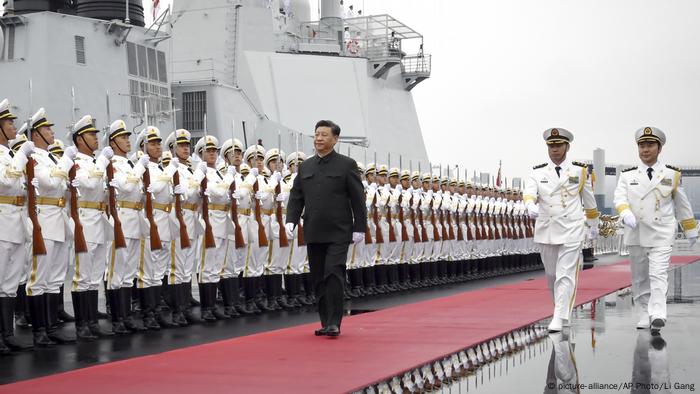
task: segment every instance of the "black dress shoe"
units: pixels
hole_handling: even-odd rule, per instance
[[[338,326],[334,325],[331,325],[326,328],[326,330],[325,335],[329,337],[338,337],[340,334],[340,330]]]
[[[658,318],[654,318],[652,321],[651,325],[651,329],[652,335],[656,335],[660,332],[661,328],[665,326],[665,322],[664,319]]]
[[[328,328],[329,327],[323,327],[323,328],[315,330],[314,334],[316,335],[314,336],[325,336],[327,332]]]

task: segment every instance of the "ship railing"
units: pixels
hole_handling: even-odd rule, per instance
[[[431,55],[421,54],[417,54],[404,56],[401,61],[402,73],[407,74],[415,74],[425,76],[429,76],[431,72]]]
[[[186,59],[173,61],[172,82],[184,82],[205,81],[230,83],[231,76],[225,70],[230,66],[225,63],[212,58],[201,58],[197,59]]]

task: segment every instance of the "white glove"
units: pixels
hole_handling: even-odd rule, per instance
[[[77,179],[73,179],[70,183],[71,186],[75,188],[79,188],[80,186],[80,181]]]
[[[282,176],[280,172],[276,171],[272,174],[272,178],[276,181],[275,182],[279,183],[282,178]]]
[[[112,179],[109,183],[109,186],[114,188],[115,190],[119,190],[119,185],[116,179]]]
[[[39,185],[39,180],[37,178],[33,178],[31,182],[31,184],[34,188],[38,189]]]
[[[257,177],[259,174],[259,169],[258,171],[257,167],[254,167],[250,169],[250,173],[253,177]]]
[[[597,227],[598,226],[591,226],[589,229],[590,233],[589,234],[591,240],[593,240],[597,239],[599,235],[599,231]]]
[[[296,226],[292,223],[286,223],[285,226],[285,231],[288,239],[294,239],[294,230]]]
[[[384,192],[389,193],[390,193],[391,189],[391,188],[389,184],[386,184],[383,186]]]
[[[396,188],[395,188],[398,193],[400,193],[404,190],[403,189],[402,185],[398,184],[397,184]]]
[[[68,157],[70,160],[74,160],[77,155],[78,151],[76,147],[74,146],[70,146],[64,149],[64,156]]]
[[[428,199],[432,199],[433,197],[433,192],[432,190],[428,190],[427,195],[426,193],[426,198]]]
[[[176,195],[183,195],[184,193],[184,189],[181,184],[179,184],[175,186],[174,185],[173,192]]]
[[[170,162],[168,166],[169,167],[177,168],[179,165],[179,159],[177,157],[173,157]]]
[[[146,192],[149,193],[153,194],[153,185],[151,184],[150,183],[146,189]]]
[[[369,186],[366,180],[362,180],[363,187],[366,189]]]
[[[285,178],[291,175],[291,173],[287,168],[285,164],[285,168],[282,172],[282,177]]]
[[[689,248],[691,248],[692,249],[696,242],[698,238],[699,237],[690,237],[689,239],[688,237]]]
[[[237,173],[235,166],[231,165],[227,167],[227,175],[235,176]]]
[[[138,163],[142,166],[147,169],[150,162],[150,160],[148,156],[147,155],[143,155],[143,156],[139,158]]]
[[[360,232],[353,232],[352,235],[352,240],[354,244],[358,244],[364,240],[365,236],[365,234]]]
[[[205,176],[206,176],[207,172],[207,164],[203,161],[201,161],[198,166],[197,170]]]
[[[530,201],[529,201],[526,206],[528,213],[528,214],[531,219],[535,219],[538,217],[539,213],[539,208],[534,202]]]
[[[22,153],[25,157],[29,157],[34,151],[35,147],[33,142],[29,141],[27,141],[21,145],[18,151],[18,152]]]
[[[237,190],[232,193],[232,198],[237,199],[235,200],[239,200],[241,197],[241,196],[238,190]]]
[[[415,189],[411,186],[410,185],[408,189],[407,190],[407,191],[409,194],[413,194],[414,190]]]
[[[637,226],[637,222],[636,218],[633,213],[629,209],[625,209],[620,213],[623,223],[631,229],[633,229]]]
[[[208,197],[209,195],[210,197],[210,192],[208,187],[207,190],[206,188],[203,192],[203,195]]]
[[[282,202],[286,201],[288,194],[288,193],[283,192],[279,194],[278,194],[276,198],[277,203],[278,202]]]
[[[259,191],[255,193],[255,198],[259,200],[264,200],[268,199],[269,195],[269,193],[267,192]]]
[[[107,146],[101,151],[101,156],[105,157],[107,160],[111,160],[114,154],[113,150],[111,147]]]

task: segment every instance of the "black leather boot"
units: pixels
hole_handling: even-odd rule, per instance
[[[230,318],[228,315],[221,311],[219,309],[216,302],[217,298],[217,293],[218,283],[207,283],[206,287],[209,292],[209,297],[211,297],[211,304],[210,308],[212,313],[217,320],[225,320]]]
[[[186,293],[185,295],[186,287],[182,284],[176,284],[172,286],[171,292],[172,310],[173,308],[172,317],[173,323],[179,326],[187,326],[190,324],[186,318],[184,312],[187,307],[186,302]]]
[[[104,337],[114,336],[114,331],[102,329],[99,324],[98,317],[98,290],[88,290],[86,296],[88,307],[88,326],[91,333],[99,338]]]
[[[299,286],[300,286],[298,274],[289,274],[284,276],[285,284],[285,289],[287,296],[287,301],[291,304],[296,308],[300,308],[302,305],[299,300],[300,292]]]
[[[88,324],[86,292],[72,292],[71,294],[73,303],[73,307],[75,314],[75,326],[77,339],[83,341],[93,341],[98,338],[92,334],[89,329]]]
[[[26,284],[21,283],[18,287],[14,313],[15,319],[15,326],[22,328],[28,328],[30,324],[29,323],[29,307],[27,303]]]
[[[235,307],[235,297],[239,294],[235,293],[232,284],[233,278],[221,278],[218,285],[220,291],[222,295],[224,310],[224,314],[229,318],[241,316]]]
[[[147,331],[146,327],[137,323],[132,310],[132,301],[134,292],[138,298],[140,295],[138,288],[135,293],[132,287],[124,287],[119,289],[118,289],[120,300],[119,298],[120,308],[121,306],[120,314],[124,322],[125,328],[131,332]]]
[[[46,310],[45,308],[46,320],[47,334],[49,338],[57,343],[61,344],[76,343],[76,338],[70,335],[65,334],[59,330],[58,316],[59,312],[60,299],[63,295],[60,293],[49,293],[45,294],[46,298]]]
[[[70,315],[69,313],[65,311],[64,304],[64,286],[60,286],[59,291],[60,296],[58,299],[59,304],[58,305],[58,309],[57,313],[58,323],[61,324],[67,322],[74,322],[75,320],[74,316]]]
[[[29,350],[33,348],[33,346],[20,340],[14,336],[14,331],[13,320],[16,300],[15,297],[0,297],[0,325],[2,333],[2,340],[9,349],[13,351],[18,351]]]
[[[267,306],[272,310],[280,310],[283,308],[279,304],[277,300],[277,292],[276,283],[275,279],[276,275],[264,275],[263,278],[265,291],[267,299]]]
[[[263,285],[267,286],[267,279],[266,281],[267,276],[258,277],[252,278],[255,288],[255,302],[259,309],[264,312],[268,312],[276,310],[275,308],[268,305],[267,298],[262,296],[262,292]]]
[[[201,309],[201,318],[206,322],[213,322],[217,320],[212,311],[213,310],[214,300],[211,296],[207,283],[199,283],[199,290]]]
[[[140,306],[143,320],[143,324],[146,329],[151,330],[160,330],[160,326],[156,320],[155,316],[156,302],[156,296],[153,292],[153,287],[149,288],[139,288],[138,291],[140,302]]]
[[[255,281],[254,283],[255,278],[247,277],[243,279],[243,284],[245,296],[245,305],[248,310],[252,311],[252,313],[258,314],[262,312],[258,307],[255,301]]]
[[[169,285],[164,286],[158,286],[152,287],[156,301],[155,316],[159,325],[163,328],[173,328],[178,327],[178,325],[167,319],[164,314],[165,313],[169,314],[171,308],[166,304],[170,302],[171,294],[171,290]],[[165,290],[162,288],[166,288]]]
[[[27,297],[27,301],[29,308],[32,322],[33,340],[35,347],[51,347],[57,344],[48,337],[46,329],[46,320],[47,298],[45,293],[41,295]]]
[[[112,290],[107,289],[105,293],[107,300],[107,305],[109,305],[110,314],[112,325],[112,329],[115,335],[124,335],[129,334],[130,331],[125,327],[124,321],[124,317],[122,314],[123,309],[121,304],[121,300],[120,289]]]
[[[316,301],[315,290],[313,285],[313,281],[310,273],[306,273],[304,274],[303,275],[303,282],[306,294],[307,299],[310,304],[308,305],[315,305]]]
[[[276,300],[278,305],[283,309],[287,310],[291,310],[296,307],[288,301],[286,294],[283,290],[283,274],[277,274],[272,276],[272,280],[274,288],[274,296]]]
[[[375,284],[376,284],[375,278],[374,267],[363,267],[362,271],[364,287],[365,294],[370,296],[376,294],[376,288]]]

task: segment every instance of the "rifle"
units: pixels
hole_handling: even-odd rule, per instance
[[[437,228],[436,223],[435,214],[433,208],[433,200],[432,198],[429,207],[430,212],[431,218],[430,216],[430,221],[433,227],[433,236],[434,241],[438,241],[441,240],[440,233]]]
[[[421,242],[421,235],[416,224],[416,218],[415,211],[413,208],[413,197],[412,195],[409,201],[410,216],[409,220],[413,227],[413,234],[414,242]],[[417,208],[420,209],[420,207]]]
[[[191,247],[191,242],[187,231],[187,227],[183,216],[182,207],[181,196],[177,195],[175,197],[175,214],[179,224],[180,240],[180,244],[181,248],[187,248]],[[176,170],[173,176],[173,185],[176,187],[180,185],[179,170]]]
[[[365,235],[365,244],[371,244],[372,242],[371,232],[369,226],[370,225],[366,226]],[[371,207],[374,203],[374,200],[376,196],[376,194],[372,196]]]
[[[239,226],[238,215],[237,200],[231,196],[231,215],[233,223],[235,228],[234,232],[235,248],[238,249],[245,247],[245,242],[242,231],[240,224]],[[230,194],[233,195],[236,190],[236,183],[235,178],[231,184],[230,189]]]
[[[442,240],[450,240],[448,232],[445,223],[444,218],[444,214],[442,208],[443,203],[444,205],[444,194],[441,199],[440,205],[438,209],[439,209],[440,216],[439,217],[439,221],[441,225],[442,235]]]
[[[115,249],[126,247],[126,243],[121,222],[118,215],[116,200],[116,191],[110,184],[114,177],[114,169],[111,160],[106,169],[109,199],[109,211],[114,223],[114,233]]]
[[[75,253],[86,253],[88,249],[84,234],[83,226],[80,220],[78,202],[78,192],[77,188],[71,185],[70,188],[70,205],[71,203],[70,215],[74,222]],[[75,178],[78,165],[74,164],[69,171],[69,179],[71,183]]]
[[[450,240],[454,240],[455,238],[454,228],[452,227],[451,212],[452,211],[447,211],[446,214],[447,218],[448,234],[448,239]]]
[[[281,248],[288,247],[289,243],[288,239],[284,230],[284,221],[282,215],[282,202],[277,201],[276,212],[276,219],[278,223],[279,227],[279,245]],[[281,193],[281,181],[276,184],[275,190],[275,194],[278,195]]]
[[[403,194],[401,194],[398,200],[398,204],[399,210],[398,218],[400,222],[401,226],[401,240],[404,242],[408,241],[409,239],[408,235],[404,221],[404,217],[402,204]]]
[[[268,247],[268,240],[265,232],[265,228],[262,222],[261,215],[261,207],[260,200],[254,197],[255,205],[255,218],[258,225],[258,241],[259,247]],[[256,194],[259,190],[259,183],[257,177],[253,186],[253,193]]]
[[[373,221],[375,225],[376,229],[376,239],[375,244],[380,244],[384,243],[384,241],[380,225],[379,226],[378,210],[376,206],[375,207],[374,202],[376,198],[376,191],[372,201],[373,215]]]
[[[460,223],[459,206],[459,201],[458,204],[456,212],[456,222],[457,232],[456,236],[457,240],[462,241],[464,240],[464,238]]]
[[[391,212],[391,208],[389,204],[391,200],[391,192],[389,192],[389,196],[387,202],[386,211],[387,209],[387,221],[389,225],[389,242],[397,242],[395,232],[392,221]]]
[[[27,162],[26,168],[28,207],[28,215],[33,226],[32,242],[33,252],[33,256],[46,255],[47,252],[42,233],[42,230],[37,216],[36,199],[36,191],[34,187],[31,183],[34,178],[34,170],[36,163],[34,159],[30,157]]]
[[[428,242],[428,238],[427,229],[424,223],[424,219],[422,210],[420,206],[420,204],[417,208],[418,214],[418,220],[421,226],[421,235],[419,239],[423,242]]]
[[[205,232],[204,236],[205,248],[215,248],[216,246],[212,228],[209,217],[209,204],[208,197],[204,193],[208,187],[208,180],[206,174],[200,185],[200,189],[202,193],[201,197],[202,199],[202,213],[203,219],[205,223]]]
[[[158,250],[162,249],[162,246],[158,231],[157,225],[154,220],[152,194],[146,191],[145,206],[145,214],[150,226],[150,244],[151,250]],[[148,190],[150,183],[150,171],[147,167],[143,175],[143,184],[144,190]]]

